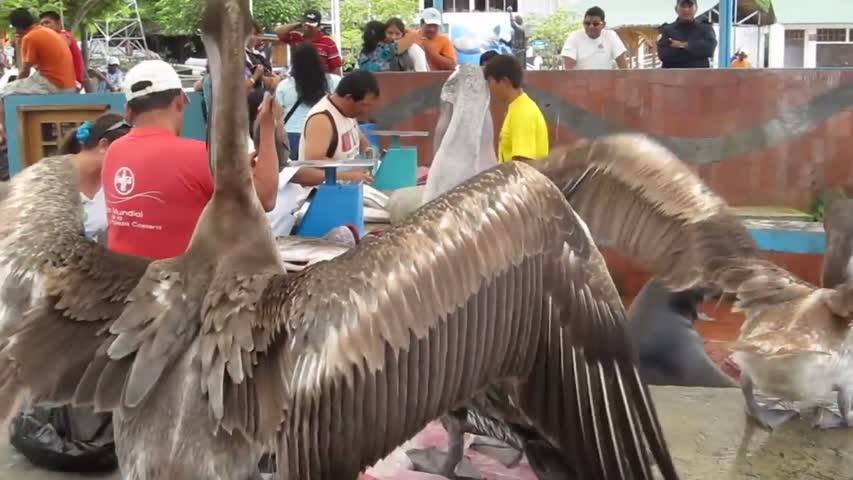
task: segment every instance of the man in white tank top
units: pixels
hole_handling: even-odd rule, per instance
[[[378,98],[379,94],[378,82],[372,73],[365,71],[357,71],[344,76],[339,83],[334,93],[318,101],[309,111],[307,115],[299,148],[299,160],[349,160],[357,158],[360,152],[370,148],[370,144],[358,125],[357,118],[369,112]]]

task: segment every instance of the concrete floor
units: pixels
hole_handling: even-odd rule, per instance
[[[730,480],[753,479],[782,480],[823,480],[851,478],[853,470],[853,431],[818,431],[810,427],[811,416],[797,420],[771,433],[761,429],[748,422],[743,412],[743,400],[738,389],[701,389],[666,387],[653,387],[653,394],[666,437],[682,480]],[[119,480],[119,474],[96,476],[63,475],[37,470],[6,444],[0,448],[0,480]]]
[[[739,389],[712,389],[657,387],[652,392],[666,438],[682,480],[736,480],[745,479],[788,480],[823,480],[851,478],[853,470],[853,430],[820,431],[810,427],[814,417],[808,412],[801,418],[771,432],[762,429],[747,419]]]
[[[0,449],[0,480],[112,480],[120,480],[120,475],[116,474],[110,475],[82,475],[60,474],[42,470],[35,467],[31,464],[10,445],[4,437],[4,441]]]

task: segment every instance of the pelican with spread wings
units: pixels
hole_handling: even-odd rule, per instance
[[[354,477],[436,418],[491,386],[511,381],[519,410],[527,424],[560,450],[584,479],[652,479],[652,457],[664,480],[678,479],[647,390],[640,379],[626,330],[624,309],[589,229],[643,262],[671,288],[688,288],[708,276],[713,258],[739,251],[741,239],[725,230],[733,220],[724,204],[706,190],[676,186],[690,171],[662,147],[637,136],[603,138],[533,164],[514,162],[495,167],[447,191],[381,237],[296,273],[286,273],[270,228],[254,192],[246,152],[246,103],[241,92],[244,44],[251,29],[247,0],[207,0],[202,29],[218,99],[212,109],[210,150],[216,187],[184,256],[154,262],[105,250],[83,236],[73,167],[62,158],[45,159],[13,178],[0,201],[0,301],[0,418],[8,418],[24,398],[39,404],[93,405],[99,411],[113,411],[119,462],[124,479],[255,479],[261,452],[277,447],[278,475],[284,478],[345,479]],[[586,224],[565,198],[576,189],[607,190],[600,203],[589,194],[576,196]]]

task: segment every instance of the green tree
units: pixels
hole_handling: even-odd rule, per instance
[[[531,29],[530,42],[534,47],[543,60],[543,69],[558,69],[562,63],[560,55],[563,44],[570,33],[582,27],[579,16],[564,8],[560,8],[545,16],[539,16],[531,15],[529,22]]]
[[[16,8],[28,8],[35,16],[40,12],[51,10],[61,12],[64,18],[65,27],[76,34],[83,23],[90,24],[95,21],[120,12],[125,3],[120,0],[51,0],[47,1],[41,0],[1,0],[0,5],[0,18],[8,25],[7,21],[9,13]]]
[[[764,12],[769,12],[770,10],[772,1],[770,0],[753,0],[753,1],[757,8]]]
[[[355,66],[357,57],[362,45],[362,36],[363,26],[370,20],[386,21],[393,17],[398,17],[408,24],[414,23],[417,19],[419,0],[341,0],[341,43],[340,47],[344,62],[344,70]]]
[[[201,14],[203,3],[199,0],[140,0],[139,6],[142,17],[158,26],[166,34],[191,34],[197,32],[200,27]],[[253,9],[255,18],[269,31],[278,23],[284,23],[298,19],[306,8],[321,8],[327,5],[321,0],[254,0]]]

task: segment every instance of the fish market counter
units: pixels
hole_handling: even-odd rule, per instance
[[[770,433],[752,425],[745,417],[743,399],[738,389],[712,389],[669,387],[652,387],[652,393],[666,438],[682,480],[730,480],[753,479],[784,480],[849,478],[853,468],[853,437],[846,431],[821,431],[811,428],[809,417],[790,422],[774,432]],[[84,479],[119,480],[119,474],[94,476],[60,474],[36,470],[5,442],[0,449],[0,480],[80,480]],[[535,480],[523,461],[520,466],[510,471],[487,473],[486,478],[505,480]],[[373,478],[380,480],[436,480],[442,477],[399,471],[376,476],[363,475],[362,480]]]

